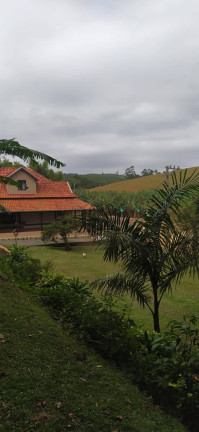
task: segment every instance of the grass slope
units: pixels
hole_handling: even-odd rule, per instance
[[[120,264],[115,264],[111,262],[104,262],[102,252],[93,245],[73,246],[71,251],[66,252],[58,248],[54,248],[49,246],[41,247],[32,247],[31,252],[33,257],[41,259],[42,263],[49,259],[54,265],[54,270],[59,273],[63,273],[69,277],[78,277],[82,280],[92,281],[105,275],[117,273],[121,268]],[[166,293],[163,298],[160,308],[160,320],[161,328],[164,328],[172,318],[181,320],[184,314],[194,314],[199,315],[199,299],[198,278],[193,279],[186,275],[181,281],[180,285],[176,289],[174,288],[172,293]],[[130,316],[138,324],[144,324],[145,329],[152,329],[153,326],[151,312],[146,308],[140,308],[135,300],[131,303],[131,297],[126,295],[123,300],[118,301],[119,310],[123,309],[125,302],[128,305],[127,314],[131,306]],[[83,252],[86,252],[86,257],[82,257]],[[98,292],[95,295],[100,296]]]
[[[162,183],[165,179],[165,176],[162,172],[161,174],[151,175],[129,180],[126,180],[121,182],[109,184],[101,187],[97,187],[90,190],[94,191],[105,191],[130,192],[137,193],[135,192],[146,191],[158,188]],[[199,168],[199,167],[193,167],[188,169],[188,173],[189,175],[196,169],[198,172]],[[186,170],[182,170],[183,172]],[[178,173],[178,171],[175,172]]]
[[[0,286],[0,345],[1,355],[0,378],[1,382],[0,413],[1,422],[0,431],[5,432],[28,432],[33,431],[64,432],[69,430],[91,432],[128,432],[181,432],[186,430],[177,420],[162,413],[158,407],[153,407],[150,400],[146,398],[130,383],[125,375],[77,342],[75,338],[62,329],[58,323],[54,322],[43,308],[32,301],[29,295],[1,281]],[[77,353],[86,352],[86,361],[78,361]]]

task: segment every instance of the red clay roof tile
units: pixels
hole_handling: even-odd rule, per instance
[[[54,211],[75,210],[87,210],[92,209],[91,205],[80,200],[76,198],[61,199],[51,198],[32,199],[26,198],[28,199],[0,199],[0,204],[2,205],[11,212],[20,212],[43,211]]]
[[[75,210],[84,210],[93,208],[91,205],[78,199],[76,195],[72,193],[68,182],[55,182],[48,179],[33,170],[29,168],[25,168],[25,170],[37,178],[37,193],[35,194],[22,193],[12,194],[7,193],[6,185],[0,182],[0,204],[7,208],[10,212],[44,211]],[[2,167],[0,170],[0,176],[4,176],[6,177],[19,170],[19,168],[13,167]]]

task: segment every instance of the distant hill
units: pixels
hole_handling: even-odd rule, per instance
[[[118,182],[119,182],[125,179],[125,175],[113,174],[84,174],[68,173],[70,174],[63,173],[63,176],[65,181],[69,181],[71,188],[74,190],[82,188],[89,189],[94,188],[99,186],[103,186],[111,183]]]
[[[145,176],[133,179],[121,181],[120,182],[108,184],[104,186],[100,187],[93,188],[92,191],[107,191],[128,192],[132,192],[134,193],[142,191],[147,191],[149,190],[158,188],[165,180],[165,174],[161,173],[159,174],[152,175],[148,176]],[[190,167],[192,168],[188,168],[188,173],[189,175],[195,170],[199,171],[199,167]],[[176,174],[178,175],[179,171],[180,170],[176,170]],[[184,169],[181,171],[183,172],[186,170]]]

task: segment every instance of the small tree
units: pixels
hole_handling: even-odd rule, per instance
[[[43,242],[52,241],[56,244],[60,238],[60,236],[63,241],[65,250],[70,250],[70,246],[68,240],[68,234],[69,234],[77,228],[77,221],[71,216],[64,215],[64,216],[58,218],[50,224],[44,227],[42,233],[41,238]]]
[[[141,176],[146,176],[153,175],[155,171],[154,171],[151,169],[145,169],[141,172]]]
[[[125,170],[125,174],[124,174],[127,179],[131,179],[139,177],[138,173],[137,175],[134,168],[134,166],[131,166]]]
[[[95,282],[96,287],[121,295],[125,292],[129,292],[132,297],[136,297],[140,305],[148,307],[153,316],[154,330],[160,332],[159,313],[160,304],[165,292],[172,289],[172,283],[176,283],[190,270],[198,270],[199,246],[197,230],[195,234],[191,228],[183,232],[178,227],[176,220],[180,215],[182,205],[199,187],[199,174],[194,173],[188,177],[186,170],[184,175],[180,174],[178,183],[175,171],[172,175],[173,186],[169,187],[165,181],[162,188],[154,192],[144,220],[137,219],[131,226],[130,221],[130,215],[111,210],[110,212],[103,209],[84,221],[84,226],[92,234],[100,234],[103,239],[100,246],[104,252],[104,259],[108,261],[122,262],[124,272],[108,276]]]

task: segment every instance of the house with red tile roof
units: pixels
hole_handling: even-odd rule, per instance
[[[2,167],[0,170],[0,176],[5,177],[18,182],[18,186],[7,183],[0,183],[0,205],[9,211],[0,211],[0,232],[6,232],[15,229],[19,231],[42,230],[43,226],[50,223],[58,217],[62,215],[70,213],[76,216],[92,210],[93,207],[89,204],[78,199],[72,191],[68,182],[51,181],[30,168],[19,167]]]

